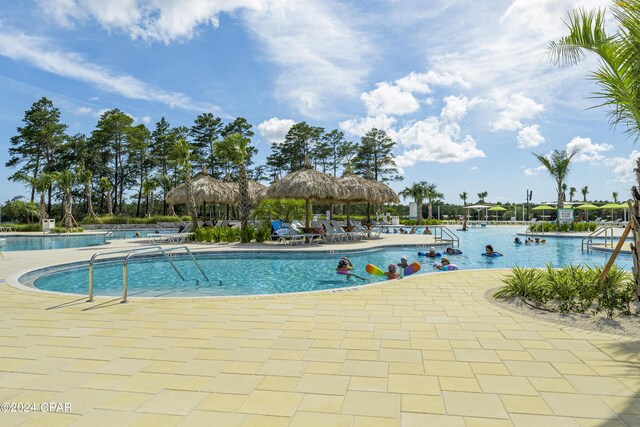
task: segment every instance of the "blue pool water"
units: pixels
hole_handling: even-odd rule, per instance
[[[153,234],[156,230],[162,234],[167,234],[178,233],[178,228],[172,229],[157,228],[157,229],[148,228],[146,229],[128,229],[119,231],[114,229],[112,234],[106,236],[106,240],[125,239],[131,239],[136,238],[136,233],[138,233],[143,237],[141,238],[146,238],[148,234]]]
[[[4,251],[21,251],[34,250],[57,249],[80,247],[100,245],[104,243],[104,237],[100,234],[88,234],[86,235],[59,235],[53,236],[49,235],[45,236],[41,235],[27,236],[23,235],[17,236],[10,235],[2,238],[6,238],[7,242]]]
[[[273,253],[245,253],[201,254],[196,256],[211,280],[206,282],[190,259],[178,254],[172,259],[187,279],[184,283],[163,258],[134,258],[129,265],[128,283],[130,296],[210,296],[284,293],[350,287],[384,280],[383,277],[367,275],[364,265],[371,263],[385,269],[389,264],[399,262],[402,255],[407,255],[409,262],[419,261],[423,269],[417,274],[451,274],[434,270],[432,265],[440,259],[420,258],[417,253],[428,249],[413,247],[396,247],[392,248],[356,252],[340,251],[334,254],[301,252]],[[518,246],[513,244],[517,229],[490,228],[486,229],[474,229],[464,233],[459,233],[463,255],[449,257],[460,269],[507,268],[517,265],[528,267],[543,267],[548,263],[558,266],[581,263],[591,265],[604,264],[608,258],[607,254],[599,253],[582,254],[580,247],[580,239],[568,238],[548,239],[546,245]],[[86,294],[88,289],[88,265],[48,273],[36,279],[34,285],[45,290]],[[97,295],[122,295],[122,259],[118,261],[98,264],[94,270],[94,286]],[[359,277],[348,277],[335,274],[335,268],[338,260],[345,255],[351,259],[355,267],[353,272]],[[492,244],[495,250],[504,253],[505,257],[489,258],[481,256],[486,244]],[[619,255],[617,262],[620,268],[630,269],[632,261],[630,255]]]

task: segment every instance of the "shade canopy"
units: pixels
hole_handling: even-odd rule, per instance
[[[590,203],[586,203],[575,207],[575,209],[584,210],[594,210],[599,209],[601,208]]]
[[[479,205],[470,205],[463,207],[466,209],[477,209],[475,210],[487,209],[491,207],[492,206],[485,205],[481,205],[477,204]]]
[[[229,184],[217,180],[208,175],[205,171],[201,171],[193,177],[191,181],[194,197],[196,204],[206,203],[219,204],[228,204],[233,203],[234,197],[233,190]],[[181,183],[168,192],[165,198],[167,203],[174,205],[187,203],[187,189],[185,183]]]
[[[499,206],[495,206],[490,208],[487,210],[493,212],[505,211],[507,210],[506,208]]]
[[[266,193],[267,187],[259,182],[252,180],[248,180],[249,204],[257,204],[258,202],[266,197]],[[239,183],[235,182],[231,182],[225,181],[223,184],[227,185],[230,189],[232,193],[232,200],[233,200],[230,204],[235,204],[240,203]]]
[[[601,209],[613,209],[615,210],[620,209],[624,209],[628,207],[625,205],[614,203],[610,203],[599,207]]]
[[[531,209],[534,211],[541,211],[550,210],[554,210],[555,208],[548,205],[540,205],[533,208]]]
[[[387,185],[377,180],[365,178],[371,187],[374,192],[376,198],[369,200],[373,203],[400,203],[399,197],[397,193]]]
[[[343,186],[346,191],[347,196],[344,201],[349,203],[354,202],[367,202],[374,201],[380,198],[381,196],[379,187],[373,185],[370,181],[351,172],[345,172],[337,181]]]
[[[307,213],[306,224],[307,229],[310,225],[310,220],[311,212],[310,201],[332,202],[345,200],[349,195],[344,186],[339,183],[337,179],[329,175],[315,170],[307,162],[301,169],[290,173],[278,181],[273,183],[266,191],[267,197],[279,199],[287,198],[302,199],[306,200],[306,209]]]

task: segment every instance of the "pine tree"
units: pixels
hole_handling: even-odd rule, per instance
[[[396,144],[387,134],[384,130],[373,128],[362,137],[360,143],[357,148],[357,154],[353,159],[354,170],[359,174],[365,176],[370,176],[376,180],[385,181],[397,181],[403,179],[398,170],[395,161],[393,150]]]
[[[217,179],[221,179],[221,163],[216,159],[215,152],[215,144],[221,137],[223,129],[223,123],[221,118],[217,117],[210,113],[205,113],[196,117],[194,124],[190,129],[190,134],[193,141],[194,151],[195,155],[205,160],[210,171],[211,176]]]

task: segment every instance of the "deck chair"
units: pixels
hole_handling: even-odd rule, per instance
[[[322,225],[325,230],[325,234],[327,241],[332,241],[332,242],[337,240],[342,241],[348,237],[346,232],[342,230],[335,229],[330,222],[325,220],[326,221],[322,221]]]
[[[337,223],[333,221],[329,221],[334,227],[335,229],[345,231],[347,234],[347,239],[354,240],[360,240],[364,238],[365,236],[362,231],[358,229],[355,225],[350,222],[345,226],[352,227],[352,231],[347,231],[341,226]]]

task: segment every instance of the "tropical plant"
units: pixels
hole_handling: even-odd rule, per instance
[[[587,203],[587,196],[589,193],[589,191],[588,186],[585,186],[581,188],[581,193],[583,197],[583,202]]]
[[[572,202],[576,192],[577,192],[577,189],[574,187],[570,187],[569,192],[569,196],[570,200],[568,201]]]
[[[614,203],[618,203],[618,192],[614,192],[616,191],[612,192],[612,198],[613,196]]]
[[[269,240],[272,232],[271,225],[269,221],[262,221],[256,231],[256,235],[255,237],[257,242],[261,243]]]
[[[428,219],[433,219],[433,202],[440,199],[444,198],[444,194],[437,190],[436,184],[426,184],[425,195],[428,201]]]
[[[563,208],[564,206],[565,197],[563,188],[564,182],[570,170],[571,161],[578,151],[574,150],[569,152],[566,150],[553,150],[549,156],[542,155],[533,153],[538,160],[547,170],[550,176],[556,181],[557,189],[557,208]],[[557,220],[559,224],[559,218]]]
[[[485,198],[488,196],[488,192],[486,191],[481,192],[477,193],[479,200],[480,203],[484,203],[485,202]]]
[[[100,180],[100,188],[103,193],[106,197],[107,203],[107,216],[114,216],[113,212],[112,193],[113,186],[107,177],[102,177]]]
[[[15,181],[24,183],[32,187],[40,196],[38,215],[39,222],[41,223],[43,219],[47,218],[45,197],[46,193],[50,187],[53,180],[52,174],[42,173],[35,178],[22,173],[18,173],[13,176]]]
[[[39,214],[38,207],[35,203],[20,200],[21,197],[17,197],[12,200],[7,202],[2,208],[2,213],[4,217],[14,221],[31,222],[33,217]],[[41,226],[35,224],[36,230],[22,229],[18,229],[18,231],[39,231]]]
[[[466,206],[468,197],[468,193],[466,192],[462,192],[459,196],[460,198],[463,202],[463,207]]]
[[[95,213],[93,207],[93,201],[92,196],[93,192],[92,185],[92,181],[93,173],[89,170],[82,168],[80,168],[77,172],[78,181],[84,185],[84,191],[87,204],[87,216],[92,219],[98,219],[98,217]]]
[[[399,195],[405,199],[409,198],[413,199],[417,206],[417,224],[421,225],[423,220],[422,213],[422,208],[424,201],[427,197],[427,188],[429,184],[425,180],[420,182],[414,183],[409,187],[407,187],[398,193]]]
[[[191,161],[192,159],[192,148],[185,138],[179,138],[174,144],[170,156],[171,160],[175,161],[182,169],[183,176],[187,195],[187,209],[191,218],[194,230],[198,228],[198,222],[196,206],[192,181],[191,176],[193,169]]]
[[[249,138],[243,136],[239,133],[234,133],[227,136],[221,141],[215,143],[215,153],[218,158],[226,160],[238,168],[238,180],[240,200],[240,206],[239,213],[241,225],[241,234],[244,238],[246,235],[244,231],[247,226],[247,221],[249,214],[249,201],[248,180],[246,172],[246,167],[245,163],[248,155],[247,148],[250,142]]]
[[[77,175],[73,172],[69,170],[60,171],[52,173],[53,179],[57,186],[64,194],[63,206],[64,214],[61,222],[68,229],[73,226],[78,227],[72,212],[72,191],[78,179]]]
[[[251,215],[261,220],[267,221],[274,219],[280,219],[284,222],[289,223],[299,218],[304,214],[305,202],[301,200],[291,199],[262,199],[254,210]]]
[[[155,197],[154,193],[160,184],[158,180],[152,178],[144,181],[142,187],[142,194],[146,197],[147,211],[146,215],[148,218],[152,216],[154,205],[154,201]]]
[[[542,277],[537,269],[529,268],[522,268],[517,266],[512,269],[511,273],[501,281],[506,285],[496,292],[494,293],[494,297],[503,299],[516,298],[526,299],[538,294],[539,292],[538,288],[541,286],[541,282]]]

